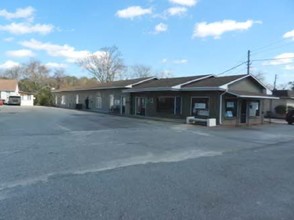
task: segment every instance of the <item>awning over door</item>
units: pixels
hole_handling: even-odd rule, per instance
[[[258,93],[243,91],[238,91],[230,90],[228,91],[227,92],[227,93],[235,96],[241,98],[249,98],[266,99],[279,99],[279,97],[274,97],[276,96],[269,95]]]

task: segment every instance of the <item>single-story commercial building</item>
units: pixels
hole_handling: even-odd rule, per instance
[[[192,115],[201,118],[215,118],[217,124],[230,125],[242,125],[261,124],[264,120],[265,109],[264,100],[274,98],[271,93],[261,82],[251,75],[238,75],[218,77],[211,75],[199,75],[197,76],[182,77],[161,79],[155,78],[147,78],[117,81],[108,83],[101,83],[94,87],[90,88],[81,88],[67,89],[54,91],[56,106],[70,108],[89,108],[96,111],[140,116],[174,118],[185,118]]]
[[[203,76],[172,78],[168,79],[154,79],[131,88],[124,91],[125,93],[130,94],[131,114],[138,115],[156,117],[183,118],[193,115],[200,117],[215,118],[217,124],[232,125],[242,125],[261,124],[264,120],[264,100],[273,98],[270,91],[259,81],[253,75],[240,75],[217,77],[210,75],[201,75]]]
[[[95,86],[88,87],[84,87],[65,89],[61,89],[53,91],[54,96],[54,102],[55,106],[59,107],[75,109],[89,109],[93,111],[108,113],[125,114],[129,114],[129,94],[123,93],[122,91],[153,79],[153,77],[149,77],[147,78],[142,78],[136,79],[115,81],[106,83],[99,83]]]

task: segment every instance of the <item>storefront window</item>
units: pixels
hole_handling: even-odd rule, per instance
[[[237,104],[236,100],[226,100],[225,103],[225,117],[227,118],[231,118],[236,117],[237,113]]]
[[[174,111],[175,101],[174,97],[161,97],[157,98],[157,112],[162,113],[174,114]]]
[[[209,116],[209,107],[208,102],[209,104],[209,99],[207,98],[192,98],[192,114],[196,116],[205,116],[205,117]]]
[[[260,102],[258,101],[251,101],[249,104],[249,116],[252,117],[260,116]]]

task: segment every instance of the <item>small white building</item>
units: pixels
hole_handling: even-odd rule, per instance
[[[19,93],[21,97],[21,106],[34,106],[34,99],[35,99],[34,95],[24,92],[19,92]]]
[[[5,79],[0,79],[0,99],[3,100],[4,103],[7,103],[8,101],[9,96],[19,96],[19,89],[17,80]]]

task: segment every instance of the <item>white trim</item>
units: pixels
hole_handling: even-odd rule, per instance
[[[150,81],[154,79],[158,79],[155,77],[150,77],[150,78],[143,80],[140,81],[126,86],[124,87],[128,88],[132,88],[133,86],[141,84],[145,82]]]
[[[179,89],[183,86],[194,82],[195,82],[208,78],[213,77],[213,76],[211,73],[210,75],[206,75],[206,76],[195,79],[185,82],[184,83],[173,86],[170,88]]]
[[[220,96],[220,102],[219,117],[219,124],[221,125],[222,124],[222,120],[223,114],[222,115],[223,105],[223,95],[224,95],[228,92],[227,91],[223,92]]]
[[[274,99],[278,100],[280,98],[276,97],[262,96],[263,95],[258,96],[260,95],[241,95],[228,91],[226,92],[232,95],[234,95],[241,98],[253,98],[268,99]]]

